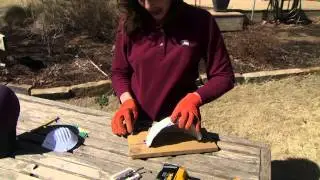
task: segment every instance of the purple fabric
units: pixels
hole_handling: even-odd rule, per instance
[[[153,120],[159,120],[164,117],[169,116],[180,99],[184,97],[187,93],[197,91],[200,95],[204,104],[214,100],[233,88],[234,80],[234,75],[232,66],[220,31],[215,21],[207,11],[183,3],[177,10],[174,20],[163,30],[152,26],[150,32],[142,32],[129,37],[123,32],[123,23],[120,23],[119,29],[116,38],[116,48],[112,66],[112,79],[113,87],[118,97],[124,92],[129,91],[134,97],[140,106],[141,111],[145,118]],[[198,64],[201,59],[205,59],[207,66],[208,83],[198,89],[195,82],[198,77]],[[212,24],[211,33],[211,37],[209,34],[209,24]]]
[[[4,133],[11,132],[15,131],[20,111],[20,106],[19,101],[17,97],[13,91],[7,87],[2,85],[0,85],[0,129],[1,133]]]

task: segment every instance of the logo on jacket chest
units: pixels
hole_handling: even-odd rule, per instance
[[[197,47],[198,44],[197,41],[187,40],[188,39],[184,39],[180,40],[180,42],[178,41],[179,46],[189,48],[193,47],[191,48]]]
[[[180,43],[181,46],[190,46],[190,44],[189,40],[181,40]]]

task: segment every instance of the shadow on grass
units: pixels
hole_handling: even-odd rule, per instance
[[[273,160],[271,164],[272,180],[319,180],[320,176],[320,169],[318,165],[314,162],[307,159],[303,159],[289,158],[291,159],[283,160]]]

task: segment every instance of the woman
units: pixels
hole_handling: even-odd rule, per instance
[[[14,92],[7,87],[2,85],[0,85],[0,158],[4,157],[8,155],[13,152],[15,144],[16,134],[16,126],[20,111],[20,106],[19,101],[17,97]]]
[[[215,21],[207,11],[189,5],[180,0],[122,0],[120,6],[125,10],[117,32],[115,54],[112,66],[112,79],[113,87],[122,104],[112,120],[112,132],[117,135],[126,135],[132,133],[136,120],[158,121],[170,115],[173,122],[178,124],[179,128],[189,129],[192,124],[196,124],[196,130],[200,131],[201,125],[199,107],[214,100],[233,88],[234,78],[232,66],[220,31]],[[208,81],[204,86],[198,89],[195,83],[198,76],[198,64],[201,59],[206,60]]]

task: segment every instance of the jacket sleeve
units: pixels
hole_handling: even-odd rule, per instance
[[[207,41],[207,49],[205,57],[206,63],[206,72],[208,81],[203,85],[205,86],[200,87],[197,91],[201,97],[203,104],[207,103],[218,98],[234,87],[235,79],[233,69],[222,35],[218,26],[214,18],[210,14],[209,26],[208,30],[209,30],[206,36]]]
[[[130,92],[130,81],[132,73],[131,67],[128,61],[127,57],[128,39],[127,35],[124,31],[124,24],[122,20],[120,20],[119,26],[117,30],[115,42],[115,49],[113,58],[112,62],[111,73],[112,86],[118,98],[125,92]]]

